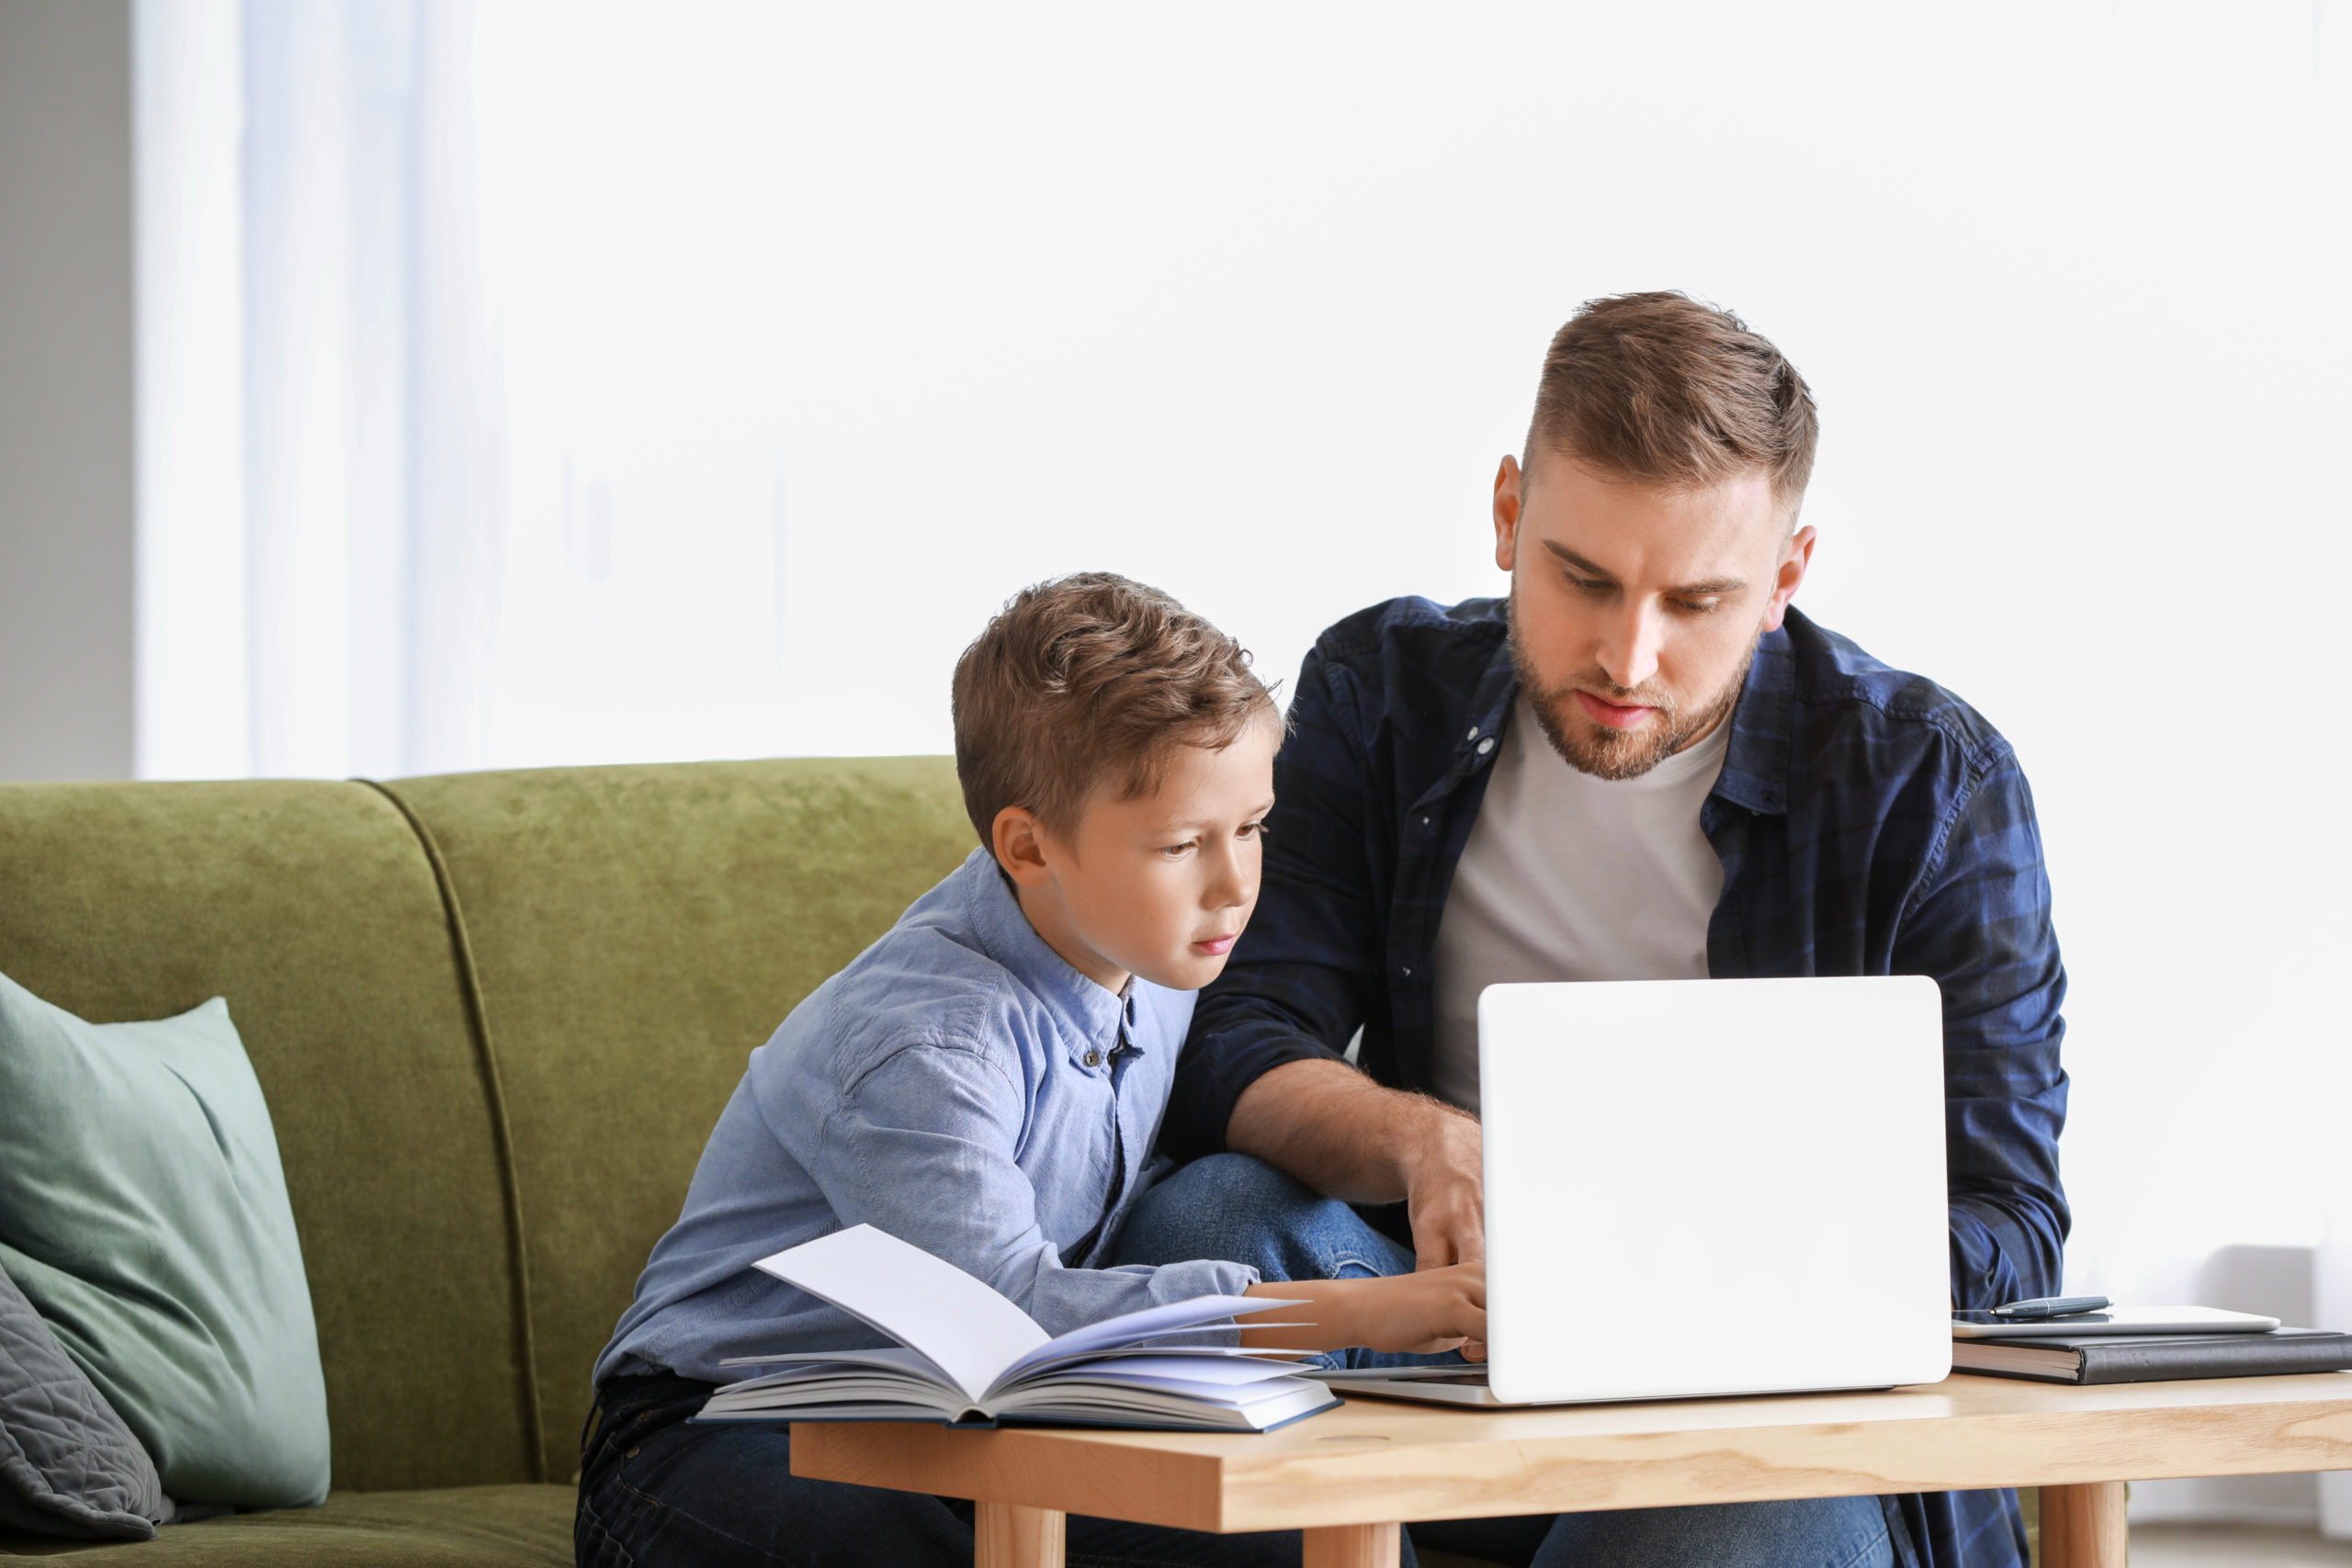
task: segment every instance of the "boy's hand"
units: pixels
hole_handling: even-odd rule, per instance
[[[1424,1268],[1412,1274],[1358,1281],[1366,1299],[1358,1304],[1360,1338],[1355,1342],[1374,1350],[1432,1355],[1461,1348],[1468,1359],[1482,1359],[1486,1325],[1484,1262],[1471,1262],[1433,1269]]]
[[[1380,1351],[1435,1354],[1461,1348],[1469,1359],[1484,1359],[1485,1318],[1483,1263],[1468,1263],[1391,1277],[1303,1281],[1268,1281],[1250,1288],[1249,1294],[1303,1301],[1306,1305],[1246,1315],[1238,1319],[1244,1347],[1329,1350],[1360,1346]],[[1306,1328],[1260,1327],[1253,1320],[1309,1324]]]

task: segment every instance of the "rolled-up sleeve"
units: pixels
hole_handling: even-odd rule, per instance
[[[1222,1259],[1094,1269],[1067,1268],[1039,1226],[1033,1177],[1017,1163],[1025,1123],[1026,1098],[1005,1065],[970,1043],[934,1040],[900,1044],[855,1081],[826,1121],[809,1165],[810,1174],[843,1227],[865,1223],[929,1251],[989,1284],[1056,1336],[1125,1313],[1205,1295],[1240,1294],[1259,1280],[1255,1269]]]
[[[1951,812],[1940,852],[1931,860],[1899,919],[1893,971],[1932,976],[1943,992],[1951,1285],[1956,1306],[1978,1309],[2059,1291],[2069,1216],[2060,1180],[2057,1145],[2066,1112],[2067,1079],[2060,1061],[2065,986],[2030,791],[2012,752],[2004,742],[1988,748]]]

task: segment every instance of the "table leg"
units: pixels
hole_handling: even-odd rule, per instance
[[[2041,1487],[2040,1537],[2041,1568],[2125,1568],[2127,1558],[2126,1484],[2120,1482]]]
[[[976,1568],[1063,1568],[1065,1559],[1066,1514],[1059,1511],[983,1501],[976,1503]]]
[[[1303,1568],[1399,1568],[1403,1528],[1397,1523],[1311,1528],[1303,1531]]]

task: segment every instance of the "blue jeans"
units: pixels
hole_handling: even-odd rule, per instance
[[[1602,1511],[1411,1525],[1408,1539],[1425,1547],[1535,1568],[1890,1568],[1895,1561],[1886,1510],[1875,1496]],[[1122,1263],[1159,1263],[1204,1258],[1227,1258],[1254,1267],[1266,1280],[1386,1276],[1411,1271],[1415,1257],[1346,1203],[1319,1196],[1274,1168],[1246,1156],[1224,1154],[1195,1160],[1141,1198],[1120,1241]],[[1346,1365],[1363,1365],[1430,1359],[1349,1351]]]

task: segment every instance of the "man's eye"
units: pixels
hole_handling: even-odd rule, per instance
[[[1598,593],[1609,591],[1612,585],[1606,581],[1584,578],[1569,574],[1567,580],[1571,586],[1581,592],[1588,593]]]
[[[1698,615],[1711,614],[1721,608],[1722,601],[1714,597],[1700,600],[1674,600],[1677,608],[1686,613]]]

